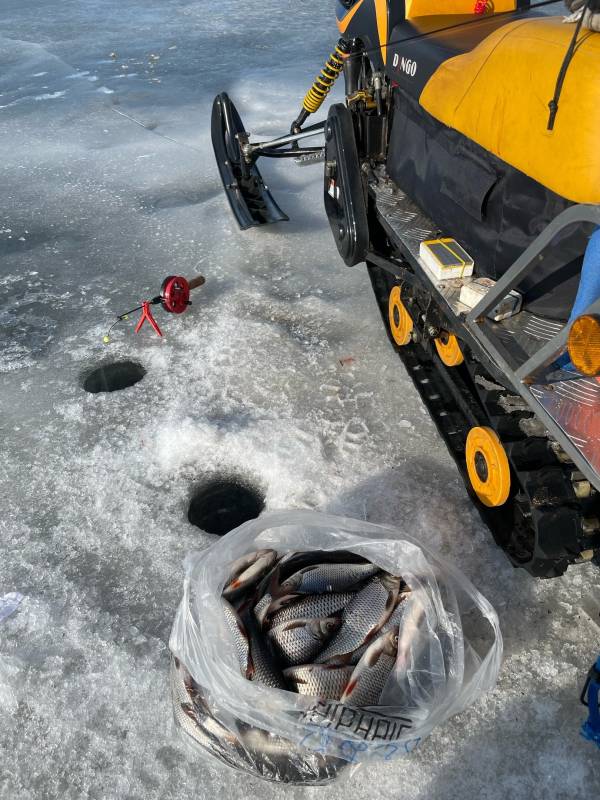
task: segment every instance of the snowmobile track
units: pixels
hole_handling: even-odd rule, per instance
[[[388,300],[390,289],[402,282],[378,266],[368,263],[369,276],[389,339],[402,361],[457,465],[467,489],[483,520],[490,529],[497,544],[503,548],[514,565],[525,569],[536,577],[550,578],[562,575],[570,564],[581,562],[581,553],[597,546],[595,530],[588,531],[586,519],[598,517],[598,501],[594,494],[581,500],[575,493],[574,480],[578,474],[572,462],[563,459],[555,444],[541,431],[528,432],[527,423],[535,422],[533,413],[527,408],[511,408],[512,392],[495,381],[465,347],[465,365],[448,370],[433,352],[432,343],[424,337],[414,308],[419,302],[419,296],[410,294],[408,304],[418,334],[415,342],[399,348],[393,340],[389,327]],[[490,426],[497,432],[506,450],[511,467],[512,487],[509,499],[502,507],[487,508],[474,493],[466,470],[465,447],[468,433],[473,426]]]

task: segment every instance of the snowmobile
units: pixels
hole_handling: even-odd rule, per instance
[[[590,249],[600,222],[600,84],[595,78],[600,67],[600,34],[563,22],[562,9],[516,0],[341,0],[336,19],[342,37],[306,96],[289,132],[273,140],[252,142],[231,99],[225,93],[215,97],[211,123],[214,152],[230,207],[241,229],[287,220],[256,167],[259,158],[290,158],[301,164],[323,163],[324,206],[340,256],[348,267],[365,266],[388,335],[457,464],[470,495],[493,534],[514,565],[542,578],[560,576],[572,564],[600,561],[600,287],[600,259],[589,267]],[[305,124],[320,108],[340,74],[345,81],[345,102],[331,105],[323,122]]]

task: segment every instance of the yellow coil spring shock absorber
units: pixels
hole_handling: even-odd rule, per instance
[[[343,39],[339,39],[334,52],[330,55],[320,73],[307,93],[303,101],[303,107],[297,119],[292,126],[292,132],[298,132],[308,116],[318,111],[326,98],[343,69],[345,59],[351,51],[351,45]]]

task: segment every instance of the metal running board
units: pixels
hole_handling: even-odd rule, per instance
[[[440,230],[382,171],[372,173],[368,187],[374,197],[378,214],[403,256],[437,300],[446,317],[455,320],[457,334],[460,328],[469,345],[495,366],[526,402],[552,436],[592,484],[600,491],[600,383],[572,372],[557,371],[555,364],[557,358],[565,352],[569,326],[547,320],[524,311],[508,320],[495,323],[485,315],[513,289],[518,289],[523,278],[535,269],[537,257],[565,227],[578,223],[594,223],[600,226],[600,206],[580,205],[571,207],[559,215],[537,238],[473,310],[459,303],[460,289],[468,279],[438,281],[427,269],[419,258],[419,246],[423,240],[440,236]],[[589,308],[588,312],[600,313],[600,300]]]

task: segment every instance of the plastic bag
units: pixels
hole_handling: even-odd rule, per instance
[[[269,779],[296,783],[323,782],[336,776],[345,765],[377,760],[389,761],[412,751],[434,728],[471,703],[496,684],[502,656],[502,640],[497,616],[491,605],[457,569],[395,528],[305,511],[273,512],[243,525],[202,552],[187,558],[183,597],[176,616],[170,640],[173,655],[172,682],[176,716],[180,724],[186,686],[205,713],[202,718],[205,741],[193,737],[201,747],[224,762]],[[288,552],[346,550],[362,556],[393,575],[401,576],[411,589],[404,618],[404,658],[397,663],[376,707],[357,708],[338,702],[266,687],[242,677],[233,639],[219,601],[233,561],[246,554],[269,547],[281,555]]]

